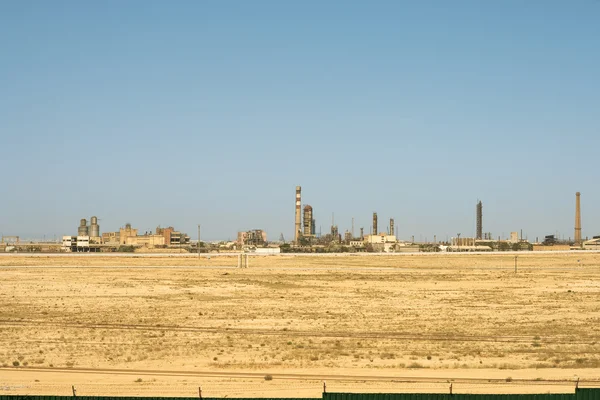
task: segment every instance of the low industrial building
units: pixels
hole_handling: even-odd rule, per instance
[[[509,242],[515,244],[513,243],[517,243],[521,240],[519,240],[518,232],[511,232],[510,234],[510,238]]]
[[[102,233],[102,242],[105,244],[113,244],[118,245],[119,243],[120,233],[118,232],[104,232],[106,233]]]
[[[541,244],[543,245],[533,245],[532,250],[535,251],[567,251],[571,249],[571,246],[567,244],[568,245],[559,244],[549,245],[545,245]]]
[[[146,234],[147,235],[133,236],[127,236],[125,240],[125,245],[140,247],[154,248],[158,246],[164,247],[166,243],[164,235]]]
[[[175,230],[172,226],[166,228],[156,227],[156,233],[148,232],[142,235],[138,235],[139,231],[137,228],[132,228],[131,224],[127,223],[124,228],[120,228],[118,232],[106,232],[102,234],[102,240],[104,244],[111,245],[123,245],[149,248],[188,245],[190,244],[190,237],[186,234]]]
[[[100,251],[100,242],[99,238],[92,238],[89,236],[63,236],[62,241],[62,245],[61,250],[64,252],[96,252]]]
[[[250,231],[242,232],[238,232],[237,239],[237,244],[240,249],[243,245],[251,246],[264,246],[267,242],[267,235],[265,231],[260,229],[255,229]]]
[[[247,246],[249,247],[244,247],[243,250],[246,253],[251,253],[259,255],[281,254],[281,251],[279,247],[255,247]]]
[[[375,252],[394,252],[397,244],[397,240],[395,235],[389,235],[384,233],[380,233],[376,235],[365,235],[363,242],[366,246],[371,246]]]
[[[365,235],[364,238],[364,243],[371,244],[395,243],[397,243],[397,240],[395,235],[389,235],[384,233],[380,233],[376,235]]]
[[[451,252],[484,252],[493,251],[493,248],[489,246],[481,245],[465,245],[463,246],[440,246],[440,249],[443,249],[444,251]]]
[[[190,238],[187,234],[177,231],[171,226],[166,228],[161,228],[160,226],[156,228],[156,235],[160,235],[164,236],[166,245],[171,246],[185,245],[190,243]]]
[[[351,240],[349,243],[349,245],[358,249],[360,248],[364,248],[365,247],[365,243],[364,240]]]
[[[593,239],[589,240],[583,242],[583,249],[588,250],[600,250],[600,236],[595,236]]]
[[[476,240],[478,239],[471,237],[452,237],[451,240],[451,246],[462,247],[472,246],[476,246]]]

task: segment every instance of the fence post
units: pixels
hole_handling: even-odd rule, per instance
[[[76,397],[76,390],[74,386],[75,385],[72,385],[72,389],[73,397]]]
[[[202,399],[202,389],[200,385],[198,389],[199,391],[199,399]]]
[[[453,384],[451,383],[449,388],[449,392],[451,396],[453,393],[452,392]]]
[[[326,394],[326,381],[323,381],[323,394]]]
[[[246,254],[246,268],[250,267],[249,266],[249,254]]]

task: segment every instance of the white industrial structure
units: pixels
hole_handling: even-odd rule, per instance
[[[90,242],[90,236],[63,236],[62,241],[62,252],[87,252],[91,251]]]

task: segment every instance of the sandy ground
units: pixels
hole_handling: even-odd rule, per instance
[[[196,396],[201,385],[205,397],[320,397],[324,379],[329,391],[414,391],[445,392],[453,382],[453,392],[544,392],[572,391],[576,375],[583,385],[596,385],[600,378],[600,253],[519,254],[516,274],[513,254],[479,255],[328,256],[316,257],[276,256],[251,256],[249,268],[236,269],[237,256],[204,257],[46,257],[2,256],[0,264],[0,394],[70,394],[74,384],[80,395],[139,395]]]

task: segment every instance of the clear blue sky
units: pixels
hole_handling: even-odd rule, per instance
[[[318,228],[328,231],[333,211],[341,230],[349,229],[352,216],[368,233],[373,210],[378,212],[382,227],[394,216],[402,239],[474,235],[476,199],[484,202],[484,230],[496,236],[522,229],[530,239],[550,233],[573,236],[575,191],[582,191],[583,236],[600,234],[599,182],[600,124],[600,0],[563,1],[542,0],[468,1],[39,1],[0,1],[0,140],[2,176],[0,187],[0,232],[28,237],[75,234],[79,219],[98,215],[102,231],[114,230],[128,222],[143,230],[171,224],[195,237],[197,224],[202,223],[204,239],[233,239],[239,229],[264,228],[272,239],[293,237],[295,185],[303,185],[303,202],[313,205]]]

